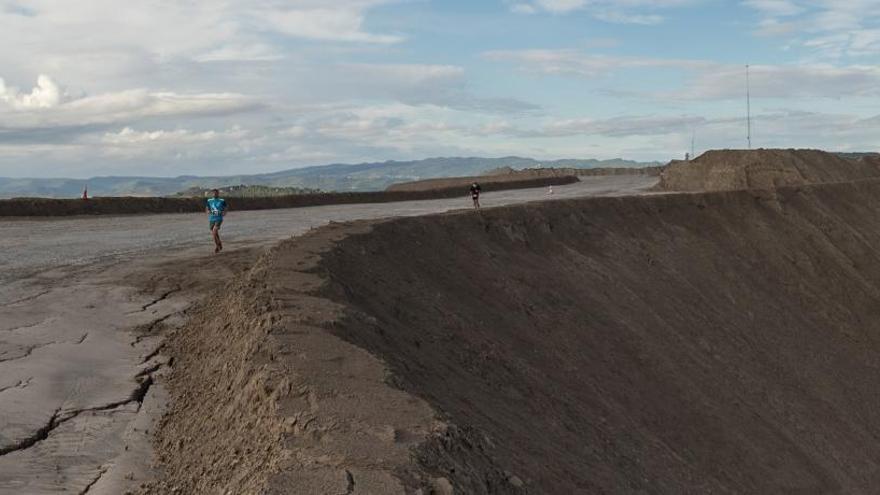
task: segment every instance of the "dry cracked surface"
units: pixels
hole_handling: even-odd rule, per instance
[[[144,411],[144,401],[164,361],[155,351],[156,339],[134,342],[125,329],[146,325],[180,312],[186,303],[167,298],[159,301],[141,293],[133,287],[108,282],[104,277],[113,276],[112,270],[99,276],[70,272],[66,281],[60,281],[48,289],[20,286],[22,292],[29,290],[33,293],[4,302],[0,324],[0,494],[36,494],[54,492],[63,488],[79,493],[96,493],[127,446],[136,444],[139,440],[132,426]],[[143,443],[147,437],[143,433],[139,441]]]

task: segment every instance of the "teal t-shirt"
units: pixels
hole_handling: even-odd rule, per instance
[[[208,198],[206,204],[208,209],[210,213],[209,221],[214,222],[223,220],[223,212],[227,209],[227,205],[224,199],[220,198]]]

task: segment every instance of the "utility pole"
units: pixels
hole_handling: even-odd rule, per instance
[[[694,158],[695,156],[695,140],[696,130],[693,130],[691,144],[691,157]]]
[[[751,122],[750,99],[750,66],[746,64],[747,101],[747,131],[748,149],[751,150],[752,148]]]

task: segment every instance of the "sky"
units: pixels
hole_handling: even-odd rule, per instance
[[[662,161],[709,149],[746,147],[746,64],[750,66],[753,147],[804,147],[843,151],[880,150],[880,0],[171,0],[76,0],[0,0],[0,177],[88,177],[98,175],[172,176],[266,172],[319,164],[418,159],[436,156],[525,156],[537,158],[621,158]]]

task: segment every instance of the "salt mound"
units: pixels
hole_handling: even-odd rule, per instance
[[[795,150],[762,149],[758,150],[725,150],[709,151],[692,161],[672,161],[661,175],[660,188],[669,191],[693,191],[759,189],[770,189],[785,186],[793,186],[814,183],[843,182],[880,177],[880,160],[861,159],[850,160],[831,153],[817,150]]]

